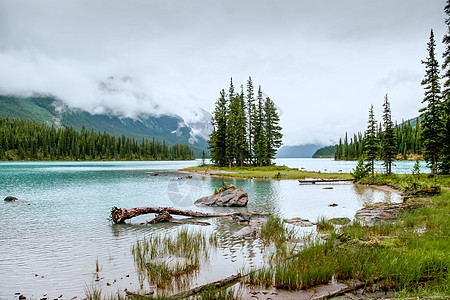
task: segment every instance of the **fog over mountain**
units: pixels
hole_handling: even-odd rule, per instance
[[[376,118],[380,118],[384,93],[389,93],[394,120],[408,119],[416,116],[423,97],[423,90],[420,84],[425,69],[421,62],[427,56],[426,47],[431,27],[435,30],[438,55],[443,52],[440,42],[445,31],[443,8],[446,0],[381,0],[377,1],[343,0],[308,1],[304,0],[274,1],[201,0],[189,1],[174,0],[160,1],[134,0],[129,1],[109,0],[1,0],[0,6],[0,91],[4,94],[30,95],[35,92],[52,94],[72,107],[81,108],[93,113],[111,113],[133,118],[141,113],[181,115],[187,124],[195,124],[204,117],[201,109],[211,112],[221,89],[227,89],[231,76],[237,88],[251,75],[255,84],[261,84],[264,92],[280,107],[285,145],[306,144],[327,144],[334,142],[348,130],[349,134],[365,129],[369,105],[374,103]]]

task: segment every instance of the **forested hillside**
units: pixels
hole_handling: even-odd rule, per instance
[[[399,159],[417,158],[417,156],[421,154],[421,148],[420,137],[421,129],[420,122],[418,122],[418,118],[414,118],[395,126],[395,134],[396,138],[395,143],[395,148]],[[358,133],[349,138],[346,132],[344,139],[343,137],[339,141],[338,145],[332,145],[320,148],[316,152],[313,156],[314,158],[325,157],[333,157],[337,160],[357,160],[364,154],[365,148],[365,141],[363,133],[359,132]],[[380,141],[383,133],[379,125],[377,132],[377,140]]]
[[[180,144],[190,144],[198,158],[207,145],[206,139],[202,136],[207,136],[209,132],[200,135],[196,135],[192,128],[186,124],[182,118],[178,116],[168,115],[140,115],[133,118],[116,115],[110,113],[98,114],[92,114],[83,110],[69,107],[60,100],[50,95],[36,95],[24,97],[15,95],[0,95],[0,117],[26,119],[42,124],[68,127],[72,127],[76,130],[81,131],[83,127],[88,131],[93,130],[96,132],[105,132],[116,137],[124,136],[140,140],[143,138],[151,140],[164,141],[169,145]],[[204,116],[206,120],[204,120],[205,124],[209,124],[210,120],[210,116]]]
[[[165,142],[144,139],[140,140],[123,136],[118,137],[105,133],[89,131],[83,127],[80,132],[71,127],[60,127],[48,126],[32,121],[17,119],[0,118],[0,160],[187,160],[195,158],[193,152],[187,144],[167,146]]]

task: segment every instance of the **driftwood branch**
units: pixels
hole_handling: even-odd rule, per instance
[[[240,273],[236,275],[233,275],[225,278],[208,284],[202,285],[176,295],[172,296],[173,299],[177,299],[189,297],[200,293],[209,288],[216,289],[218,289],[232,284],[239,280],[241,277]]]
[[[159,214],[155,216],[155,218],[147,222],[149,224],[154,224],[158,223],[167,222],[179,224],[188,224],[206,226],[211,225],[210,223],[206,222],[197,221],[189,219],[177,219],[173,218],[167,210],[165,210]]]
[[[170,207],[141,207],[128,209],[124,209],[113,207],[111,211],[110,220],[115,223],[122,223],[126,220],[140,215],[154,213],[161,213],[166,210],[170,214],[176,215],[180,215],[194,217],[220,217],[231,216],[236,213],[221,213],[223,214],[205,213],[187,210],[183,210]]]

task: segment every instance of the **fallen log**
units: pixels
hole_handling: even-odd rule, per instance
[[[170,298],[177,299],[186,298],[200,293],[205,290],[210,288],[216,290],[235,283],[237,281],[242,277],[240,274],[236,274],[238,275],[233,275],[223,279],[208,284],[202,285],[181,293],[175,295]]]
[[[149,224],[154,224],[158,223],[167,222],[179,224],[188,224],[206,226],[211,225],[210,223],[206,222],[197,221],[188,219],[177,219],[173,218],[167,210],[165,210],[159,214],[155,216],[155,218],[147,222]]]
[[[189,216],[192,217],[222,217],[231,216],[236,213],[223,213],[219,214],[196,212],[198,211],[183,210],[170,207],[141,207],[128,209],[124,209],[113,207],[111,213],[109,220],[115,223],[122,223],[126,220],[141,215],[153,213],[161,213],[166,210],[169,214]]]

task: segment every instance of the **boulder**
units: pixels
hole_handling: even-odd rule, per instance
[[[283,220],[287,223],[302,227],[310,227],[316,225],[316,223],[309,221],[309,220],[296,217],[296,218],[287,219]]]
[[[374,225],[377,221],[392,220],[398,217],[399,213],[405,210],[409,210],[416,209],[422,206],[427,205],[432,205],[428,202],[415,202],[393,203],[389,203],[379,202],[369,206],[365,207],[361,209],[356,212],[355,217],[361,220],[365,223],[370,226]]]
[[[12,196],[8,196],[3,200],[6,201],[11,202],[12,201],[16,201],[19,199],[17,198]]]
[[[198,199],[194,204],[198,206],[213,206],[234,207],[239,207],[246,206],[248,201],[248,194],[242,189],[228,189],[220,193]]]

